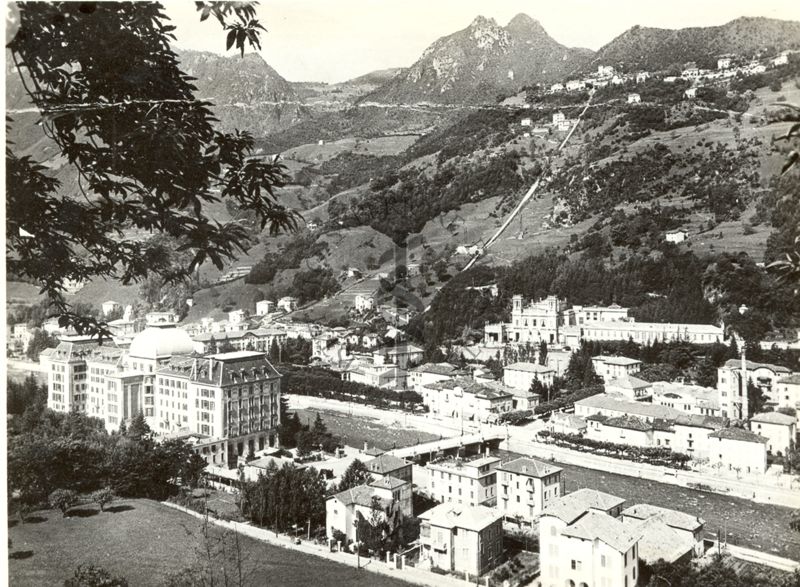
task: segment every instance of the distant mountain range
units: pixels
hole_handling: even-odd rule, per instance
[[[178,54],[183,71],[196,79],[199,98],[208,100],[214,104],[213,110],[224,130],[247,129],[255,135],[262,135],[287,128],[307,118],[309,114],[292,85],[273,69],[258,53],[248,53],[243,58],[238,55],[224,56],[208,52],[180,50]]]
[[[761,51],[769,52],[784,49],[800,47],[800,22],[761,18],[742,17],[720,26],[687,28],[675,30],[635,26],[602,47],[594,56],[588,65],[601,64],[621,67],[627,71],[638,70],[663,70],[692,61],[696,62],[700,67],[716,67],[717,56],[724,54],[753,55]]]
[[[513,91],[526,84],[559,80],[588,61],[593,54],[589,50],[568,48],[553,40],[538,22],[526,15],[522,14],[515,16],[504,28],[492,19],[479,16],[466,28],[435,41],[412,66],[396,75],[375,91],[364,97],[363,101],[399,103],[429,102],[463,104],[494,102],[498,95]]]

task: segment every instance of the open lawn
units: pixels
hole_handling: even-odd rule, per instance
[[[388,428],[379,421],[361,416],[357,417],[352,417],[339,412],[311,409],[300,409],[296,410],[303,423],[313,424],[316,414],[320,413],[329,431],[333,434],[342,438],[347,445],[360,448],[367,442],[370,447],[374,446],[384,450],[395,448],[401,448],[439,439],[435,435],[420,431],[402,428],[402,415],[398,415],[399,422],[397,426]]]
[[[191,566],[198,567],[205,542],[202,537],[200,520],[155,502],[144,500],[126,500],[112,506],[113,512],[98,513],[97,507],[77,508],[70,517],[63,518],[60,512],[51,510],[36,512],[25,525],[11,520],[9,531],[12,542],[9,566],[9,584],[16,587],[62,585],[79,564],[100,565],[114,574],[125,577],[131,586],[162,586],[167,576]],[[364,586],[381,585],[400,587],[408,585],[404,582],[287,549],[240,537],[244,584],[251,585],[303,586],[308,585]],[[212,538],[218,538],[221,531],[212,526]],[[215,569],[221,568],[219,557],[214,558]],[[230,537],[226,544],[231,547],[232,541]],[[222,584],[220,575],[215,582]],[[229,572],[236,569],[229,564]]]

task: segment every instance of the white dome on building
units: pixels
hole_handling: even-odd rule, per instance
[[[155,327],[151,326],[146,328],[134,337],[130,345],[129,356],[134,358],[149,359],[157,359],[175,355],[184,355],[194,353],[194,344],[188,333],[184,330],[175,326],[165,327]]]

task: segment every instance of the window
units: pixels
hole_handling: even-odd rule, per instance
[[[607,562],[606,555],[601,555],[601,557],[600,561],[601,567],[605,567],[607,566]]]

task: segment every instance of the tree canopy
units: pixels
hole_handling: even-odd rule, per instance
[[[65,282],[111,277],[129,285],[155,273],[168,283],[178,283],[208,260],[220,268],[249,245],[245,228],[236,222],[221,223],[208,216],[207,205],[229,199],[273,233],[296,227],[297,215],[279,202],[275,189],[285,184],[285,169],[276,159],[253,155],[253,137],[246,131],[223,133],[215,130],[211,103],[197,99],[193,78],[183,72],[171,44],[176,30],[157,2],[20,3],[18,28],[7,48],[27,94],[41,116],[40,127],[75,173],[77,182],[70,188],[54,177],[41,162],[7,144],[7,270],[18,278],[40,284],[60,322],[81,332],[109,334],[98,320],[77,314],[64,299]],[[202,20],[213,14],[228,32],[228,48],[235,44],[243,55],[245,43],[258,47],[260,26],[251,3],[199,2]],[[190,253],[188,265],[175,266],[162,242],[134,237],[134,231],[168,235],[178,241],[178,250]],[[26,120],[8,118],[9,132]]]

